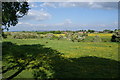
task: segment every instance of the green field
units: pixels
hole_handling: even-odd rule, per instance
[[[74,42],[66,40],[53,40],[41,38],[42,39],[13,39],[11,38],[3,39],[3,67],[4,65],[3,71],[8,69],[8,71],[4,72],[3,75],[4,78],[8,78],[21,69],[20,73],[15,76],[14,78],[36,78],[36,77],[41,79],[48,78],[46,79],[53,78],[57,79],[62,78],[114,78],[118,77],[118,65],[120,65],[118,58],[118,47],[119,43],[113,42],[109,42],[110,38],[109,36],[107,37],[108,43],[107,41],[103,42],[95,42],[87,41],[93,37],[89,37],[85,38],[88,39],[84,42]],[[12,63],[5,61],[4,58],[10,59],[8,58],[9,56],[12,62]],[[18,65],[17,67],[10,69],[7,68],[11,67],[16,66],[14,65]],[[105,36],[102,38],[106,38]],[[15,60],[17,61],[14,62],[14,59]]]

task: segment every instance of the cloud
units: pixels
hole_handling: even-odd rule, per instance
[[[116,2],[45,2],[39,6],[44,7],[51,7],[55,8],[62,7],[79,7],[88,8],[92,8],[105,9],[117,9],[118,7],[118,3]]]
[[[94,3],[90,5],[92,6],[90,7],[97,8],[110,9],[118,9],[118,3],[116,2],[92,2]]]
[[[34,20],[41,21],[50,19],[52,15],[45,11],[43,10],[45,9],[40,9],[42,10],[29,10],[28,15],[27,15],[22,18],[21,19],[21,20],[25,20],[29,21],[30,20]]]
[[[25,22],[20,22],[14,27],[10,27],[10,31],[33,31],[46,30],[46,31],[53,30],[86,30],[90,29],[95,30],[103,30],[108,29],[113,30],[118,28],[118,24],[117,26],[118,21],[117,23],[116,21],[110,24],[76,24],[72,23],[71,19],[65,19],[63,22],[54,24],[47,24],[49,23],[40,24],[42,23],[36,24]]]
[[[71,24],[72,23],[71,19],[66,19],[64,23],[65,24]]]
[[[36,3],[32,2],[29,2],[30,9],[31,8],[35,8],[39,7]]]
[[[26,0],[29,2],[94,2],[92,1],[97,2],[118,2],[120,0]]]
[[[61,2],[60,4],[59,2],[59,7],[76,7],[78,5],[76,3],[72,2]]]
[[[44,2],[44,3],[39,6],[42,7],[50,7],[57,8],[57,6],[55,2]]]

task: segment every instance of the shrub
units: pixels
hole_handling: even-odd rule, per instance
[[[94,30],[88,30],[88,32],[93,33],[96,31]]]
[[[72,41],[73,42],[78,41],[76,42],[80,42],[84,40],[86,38],[84,37],[88,35],[85,33],[68,33],[65,35],[67,39]]]
[[[4,38],[7,38],[7,33],[6,35],[3,31],[1,36]]]
[[[120,42],[120,32],[115,32],[112,36],[111,41],[114,42]]]
[[[39,38],[39,36],[35,33],[17,33],[13,35],[13,38],[18,39],[24,39],[35,38]]]

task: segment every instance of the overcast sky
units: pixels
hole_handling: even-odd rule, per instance
[[[109,29],[113,30],[118,28],[118,3],[116,2],[29,2],[30,8],[31,8],[28,13],[29,14],[23,17],[24,18],[19,19],[19,23],[15,26],[14,27],[10,27],[10,30],[8,31],[27,31],[48,30],[83,30],[81,29],[86,30],[91,29],[99,31],[100,30]]]

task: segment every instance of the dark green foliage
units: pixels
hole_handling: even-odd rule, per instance
[[[37,34],[47,34],[47,32],[37,32]]]
[[[86,32],[94,33],[96,31],[94,30],[89,30]]]
[[[56,34],[60,34],[64,31],[46,31],[42,32],[37,32],[37,34],[46,34],[51,33]]]
[[[86,32],[86,30],[78,30],[75,32]]]
[[[4,34],[4,32],[2,32],[2,36],[3,38],[7,38],[7,34]]]
[[[102,31],[105,33],[113,33],[113,31],[111,30],[106,29]]]
[[[113,42],[120,42],[120,32],[115,32],[112,37],[111,40]]]
[[[29,10],[29,6],[27,2],[2,2],[2,25],[6,27],[3,29],[7,29],[11,26],[15,26],[18,22],[18,18],[20,18],[27,14],[28,10]]]
[[[50,33],[57,34],[61,34],[61,31],[50,31]]]

